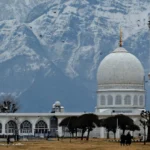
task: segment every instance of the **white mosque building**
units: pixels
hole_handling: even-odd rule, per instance
[[[98,68],[97,75],[98,88],[97,91],[97,105],[94,113],[100,117],[98,118],[105,118],[111,115],[120,114],[124,114],[130,116],[134,121],[138,123],[139,121],[141,111],[145,109],[145,90],[144,70],[140,61],[132,54],[122,47],[122,44],[120,44],[120,47],[116,49],[106,56],[101,62]],[[39,136],[44,137],[48,131],[55,135],[57,129],[60,136],[64,134],[62,128],[63,127],[58,126],[62,119],[69,116],[78,116],[84,113],[65,112],[63,107],[59,101],[56,101],[52,109],[52,113],[0,113],[0,135],[7,134],[13,134],[17,129],[20,136]],[[101,127],[102,128],[95,128],[91,134],[91,136],[103,138],[106,137],[106,133],[105,129]],[[122,43],[121,39],[119,43]],[[119,136],[119,130],[118,132],[118,138]]]

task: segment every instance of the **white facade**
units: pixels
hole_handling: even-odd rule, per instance
[[[83,114],[84,113],[65,113],[60,112],[56,113],[23,113],[5,114],[1,113],[0,116],[0,135],[13,135],[17,134],[14,132],[18,131],[18,134],[23,137],[41,137],[43,138],[47,136],[49,131],[51,132],[50,135],[51,136],[56,137],[57,135],[57,130],[59,136],[70,136],[70,134],[66,132],[63,131],[62,127],[58,126],[58,125],[65,117],[74,116],[79,116]],[[91,137],[106,138],[106,132],[105,128],[101,127],[102,128],[96,128],[92,131],[90,135]],[[123,114],[130,116],[138,125],[139,123],[140,116],[135,113],[136,112],[130,113],[124,113],[123,111]],[[112,114],[111,113],[111,112],[106,111],[102,116],[99,112],[95,114],[99,116],[99,119],[106,118],[110,116],[110,114],[113,115],[117,114],[117,112]],[[7,126],[5,125],[9,122],[14,122],[15,125],[16,123],[16,127],[12,126]],[[116,137],[119,138],[121,133],[122,132],[118,130]],[[22,126],[25,122],[29,122],[30,126]],[[56,117],[56,121],[55,123],[50,120],[54,117],[55,119]],[[133,135],[138,136],[139,131],[137,132]],[[38,125],[40,121],[41,125],[40,123],[39,128],[37,128],[37,123]],[[78,132],[78,136],[81,136],[81,132]],[[110,134],[110,138],[114,136]]]
[[[98,83],[97,98],[97,105],[95,109],[95,114],[98,115],[99,119],[105,118],[111,115],[120,114],[127,115],[134,119],[134,121],[139,125],[140,114],[143,109],[145,109],[145,100],[144,77],[144,71],[142,66],[139,60],[133,55],[128,52],[123,48],[119,47],[111,53],[105,57],[99,66],[97,76]],[[64,112],[64,108],[59,101],[57,101],[53,104],[51,113],[13,113],[15,114],[7,113],[0,113],[0,135],[13,134],[17,131],[21,136],[40,136],[45,137],[49,132],[51,136],[56,136],[56,132],[60,136],[66,136],[62,128],[58,126],[62,119],[69,116],[79,116],[84,113],[70,113]],[[103,138],[106,137],[106,132],[104,128],[95,128],[90,136]],[[117,134],[119,138],[120,132],[118,129]]]

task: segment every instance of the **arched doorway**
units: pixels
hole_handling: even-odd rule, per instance
[[[21,123],[20,128],[20,132],[23,133],[27,134],[32,133],[32,125],[29,121],[25,120],[25,121]]]
[[[7,123],[6,122],[5,129],[5,133],[17,135],[18,134],[17,125],[15,121],[11,120]]]
[[[50,136],[54,137],[58,136],[57,135],[58,130],[57,132],[58,129],[58,121],[57,117],[53,116],[50,118]]]
[[[48,127],[46,123],[47,122],[45,122],[42,120],[41,120],[37,122],[35,126],[35,136],[45,137],[47,135],[48,131]]]

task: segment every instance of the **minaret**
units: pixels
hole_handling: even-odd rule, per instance
[[[120,38],[119,45],[121,48],[123,44],[122,37],[122,31],[120,27]]]

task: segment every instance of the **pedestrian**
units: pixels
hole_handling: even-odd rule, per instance
[[[10,136],[8,134],[7,139],[7,147],[9,145],[10,141]]]
[[[130,145],[129,146],[131,145],[131,141],[132,137],[130,134],[130,132],[128,132],[126,136],[126,145]]]
[[[125,135],[123,133],[120,138],[120,142],[121,146],[124,146],[125,144]]]
[[[59,133],[57,129],[56,131],[56,135],[58,142],[59,140]]]

